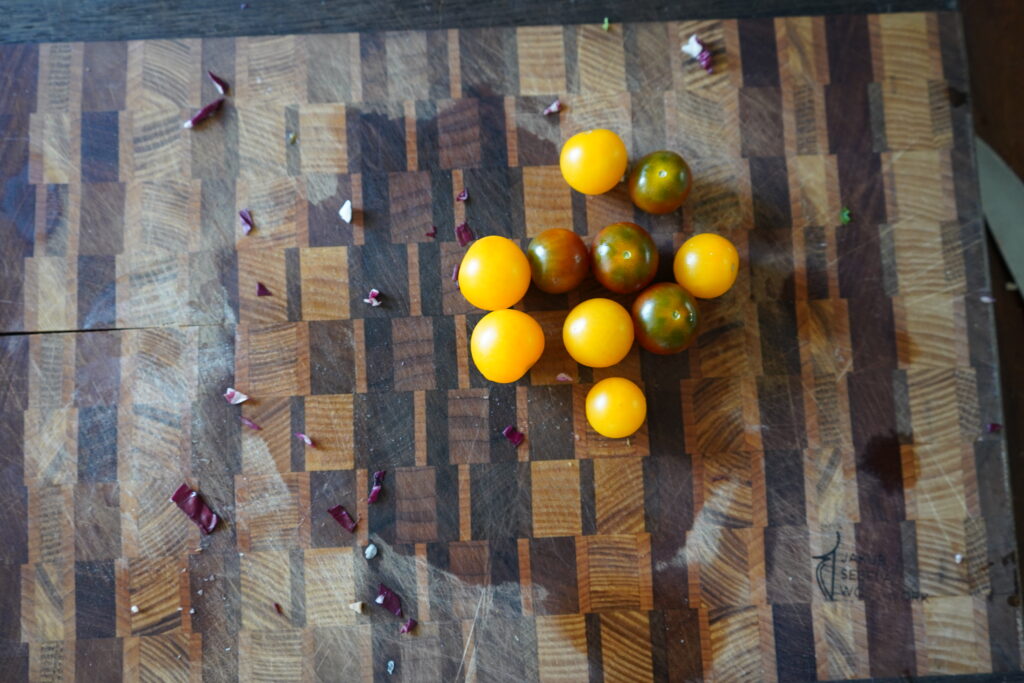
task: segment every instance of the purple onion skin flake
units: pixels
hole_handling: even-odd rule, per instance
[[[503,429],[502,434],[517,447],[521,445],[525,439],[525,435],[521,432],[513,425],[509,425]]]
[[[351,533],[354,533],[356,528],[357,523],[343,506],[337,505],[328,509],[327,512],[343,527]]]
[[[262,429],[259,425],[252,420],[246,417],[242,416],[240,419],[242,424],[247,427],[255,431],[258,431]]]
[[[375,603],[380,605],[397,616],[402,617],[401,600],[397,594],[385,585],[380,583],[378,593]]]
[[[215,86],[221,95],[226,95],[230,89],[228,82],[218,76],[211,71],[208,71],[208,76]]]
[[[543,110],[543,115],[546,116],[556,114],[562,111],[563,106],[560,99],[556,98],[550,105]]]
[[[465,202],[469,200],[469,194],[467,189],[463,189],[456,197],[456,202]]]
[[[403,634],[410,633],[415,629],[418,623],[414,618],[410,618],[399,628],[399,633]]]
[[[182,484],[169,499],[176,504],[200,529],[205,534],[210,534],[216,527],[219,521],[219,516],[210,509],[197,492],[193,490],[186,484]]]
[[[371,491],[368,497],[367,502],[371,504],[377,502],[378,499],[382,490],[382,485],[386,474],[386,470],[374,471]]]
[[[225,101],[223,97],[208,104],[201,109],[187,121],[183,125],[184,128],[189,129],[193,128],[207,119],[219,112]]]
[[[248,235],[255,226],[250,210],[246,208],[239,211],[239,216],[242,222],[243,234]]]
[[[465,247],[475,239],[474,233],[467,223],[463,223],[455,227],[455,232],[460,246]]]
[[[257,296],[259,297],[268,296],[272,296],[270,291],[263,283],[257,282]]]

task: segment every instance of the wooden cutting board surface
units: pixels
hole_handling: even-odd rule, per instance
[[[998,378],[957,14],[896,15],[549,27],[0,47],[0,431],[0,678],[43,680],[776,680],[836,679],[1020,670],[1015,554],[1004,444],[985,424],[1000,422]],[[694,232],[715,231],[732,239],[742,254],[742,275],[728,296],[702,304],[703,328],[695,348],[667,359],[634,350],[617,368],[592,370],[572,364],[559,339],[564,312],[600,288],[523,300],[548,335],[545,356],[520,383],[498,386],[485,382],[468,360],[467,339],[480,314],[463,301],[449,275],[462,254],[453,226],[522,240],[555,225],[589,235],[617,220],[635,220],[653,232],[667,279],[672,249]],[[695,190],[683,211],[658,218],[635,211],[622,190],[590,199],[570,192],[557,170],[559,144],[572,133],[597,125],[622,133],[633,158],[659,148],[678,149],[695,170]],[[648,396],[648,422],[631,440],[605,440],[587,428],[582,403],[591,383],[615,374],[639,381]],[[167,498],[185,480],[226,520],[205,538]],[[379,581],[392,586],[420,627],[399,635],[400,620],[371,604],[361,616],[346,606],[373,600]],[[233,86],[221,116],[189,132],[180,123],[215,95],[207,69]],[[713,75],[678,50],[694,31],[713,48]],[[325,513],[340,502],[361,520],[352,537]],[[389,470],[380,503],[364,502],[373,470]],[[253,397],[239,409],[220,397],[229,385]],[[516,450],[499,433],[517,424],[528,440]],[[242,237],[236,215],[250,207],[257,229]],[[539,114],[558,94],[568,107],[559,117]],[[336,215],[347,198],[357,209],[351,226]],[[361,302],[371,287],[384,293],[379,309]],[[372,540],[381,553],[368,563],[361,549]]]

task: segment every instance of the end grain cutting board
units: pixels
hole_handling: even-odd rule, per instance
[[[998,381],[957,14],[900,15],[545,27],[0,47],[0,329],[0,507],[0,678],[7,680],[381,680],[393,661],[395,680],[808,680],[1020,670],[1015,556],[1004,446],[984,425],[1000,421]],[[549,337],[544,358],[517,385],[489,385],[468,361],[467,338],[478,317],[448,277],[460,256],[454,225],[522,240],[555,225],[587,235],[624,218],[648,227],[662,250],[666,278],[672,249],[696,231],[718,231],[738,244],[744,269],[730,294],[702,305],[704,326],[692,350],[666,359],[634,350],[618,368],[594,371],[571,364],[558,335],[565,311],[600,289],[523,300]],[[597,125],[618,130],[635,158],[654,149],[675,148],[691,162],[697,184],[683,211],[656,218],[634,210],[621,190],[589,199],[568,190],[556,165],[561,141]],[[630,440],[606,441],[587,428],[582,401],[590,384],[614,373],[642,383],[650,406],[647,424]],[[166,498],[185,480],[197,487],[227,523],[204,538]],[[374,599],[378,580],[394,588],[420,627],[408,636],[383,609],[357,615],[347,604]],[[180,123],[216,96],[207,69],[233,86],[220,117],[189,132]],[[678,49],[696,31],[714,50],[710,76]],[[340,502],[361,519],[353,538],[324,512]],[[369,472],[389,469],[382,501],[366,505]],[[227,385],[253,396],[240,410],[220,398]],[[528,435],[516,450],[499,433],[512,422]],[[236,212],[249,207],[257,229],[242,237]],[[559,117],[539,114],[558,94],[568,107]],[[351,226],[336,216],[346,198],[357,208]],[[371,287],[384,293],[379,309],[361,303]],[[381,555],[367,563],[360,549],[372,539]],[[298,430],[315,439],[312,449],[290,436]],[[243,429],[238,410],[263,430]]]

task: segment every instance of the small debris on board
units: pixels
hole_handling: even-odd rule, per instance
[[[314,444],[311,438],[307,435],[303,433],[299,432],[295,432],[294,436],[301,441],[306,445],[312,447]]]
[[[376,604],[380,605],[397,616],[402,617],[401,600],[397,594],[381,582],[378,590],[378,594],[375,600]]]
[[[522,444],[526,436],[513,425],[508,425],[503,429],[502,433],[513,445],[517,447]]]
[[[273,605],[275,609],[278,614],[283,615],[284,613],[283,609],[280,603],[274,602]]]
[[[252,420],[244,416],[240,416],[240,420],[243,425],[255,431],[258,431],[262,429],[259,425]]]
[[[140,612],[140,608],[136,605],[131,605],[130,610],[131,614],[137,614]]]
[[[272,296],[270,291],[262,282],[257,282],[257,296],[259,297],[268,296]]]
[[[572,382],[573,378],[566,373],[561,372],[556,375],[555,380],[559,382]]]
[[[1003,425],[999,423],[989,423],[986,427],[986,431],[990,433],[998,433],[1002,431]]]
[[[386,470],[382,470],[378,471],[375,471],[373,475],[372,487],[366,502],[371,504],[377,502],[378,499],[382,490],[382,486],[386,475]]]
[[[357,523],[342,505],[337,505],[328,509],[327,512],[342,526],[351,533],[354,533],[357,525]]]
[[[563,109],[563,105],[559,98],[557,98],[543,110],[543,115],[547,116],[561,112]]]
[[[469,200],[469,196],[468,189],[464,189],[460,191],[456,197],[456,202],[466,202]]]
[[[218,91],[222,95],[226,95],[230,88],[228,82],[218,76],[211,71],[207,71],[208,76]]]
[[[346,200],[342,205],[339,210],[338,215],[343,221],[347,223],[351,223],[353,215],[353,209],[351,200]]]
[[[297,141],[297,134],[294,132],[290,132],[287,138],[288,144],[291,145],[295,145]]]
[[[601,27],[603,31],[607,31],[606,32],[610,30],[610,24],[609,17],[605,16],[603,20]]]
[[[395,668],[395,663],[393,660],[389,660],[386,666],[386,670],[388,675],[393,675]]]
[[[399,628],[399,633],[404,634],[412,632],[416,627],[418,622],[414,618],[410,618]]]
[[[239,216],[242,222],[243,235],[248,235],[254,227],[254,223],[251,212],[247,207],[239,212]]]
[[[681,51],[698,61],[700,65],[709,74],[713,72],[712,59],[712,54],[704,42],[696,34],[692,34],[687,43],[681,47]]]
[[[963,562],[963,555],[959,553],[958,553],[954,555],[954,559],[955,563],[959,565]]]
[[[231,387],[228,387],[223,395],[227,402],[232,405],[238,405],[248,400],[249,396]]]
[[[983,295],[978,298],[983,303],[990,304],[995,302],[995,298],[989,295]]]
[[[374,288],[368,292],[368,297],[363,299],[363,302],[372,306],[373,307],[377,307],[381,305],[381,292]]]
[[[458,283],[458,280],[460,268],[460,264],[454,264],[451,279],[452,281]]]
[[[357,613],[362,614],[364,611],[364,602],[360,601],[359,601],[348,604],[349,609]]]
[[[221,108],[224,102],[224,98],[220,98],[202,108],[182,125],[186,129],[191,129],[207,119],[215,115]]]
[[[851,222],[852,216],[850,209],[847,207],[843,207],[840,212],[839,218],[841,224],[846,225]]]
[[[371,542],[364,551],[364,556],[366,560],[370,560],[377,556],[378,552],[378,549],[376,545]]]
[[[467,223],[463,223],[455,227],[455,233],[460,246],[464,247],[475,239],[474,233]]]
[[[172,495],[170,499],[197,525],[204,534],[210,534],[215,528],[219,521],[219,516],[210,509],[197,492],[193,490],[186,484],[182,484]]]
[[[425,236],[433,238],[436,238],[437,234],[437,228],[435,225],[431,225],[431,230],[425,233]]]

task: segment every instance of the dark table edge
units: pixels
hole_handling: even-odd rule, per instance
[[[0,5],[0,43],[104,41],[193,37],[198,38],[396,30],[419,30],[505,26],[601,23],[606,16],[612,22],[630,22],[839,14],[956,10],[959,0],[670,0],[632,0],[627,5],[619,0],[586,0],[579,2],[552,0],[357,0],[178,0],[95,0],[61,3],[36,0],[1,0]]]

